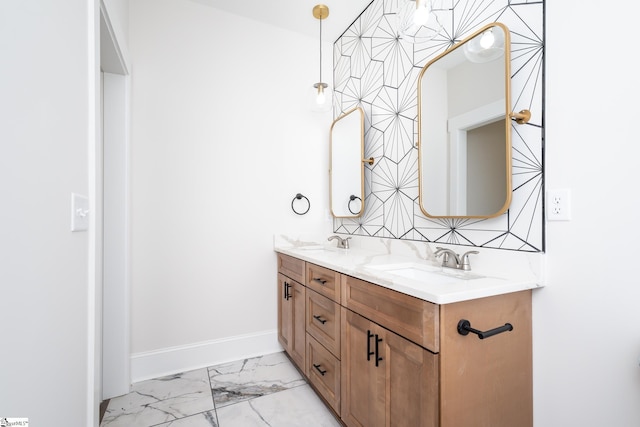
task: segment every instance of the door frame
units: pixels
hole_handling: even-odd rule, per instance
[[[97,315],[102,334],[96,338],[100,351],[101,362],[97,367],[96,375],[101,379],[101,401],[128,393],[131,385],[130,330],[130,153],[130,88],[129,65],[109,16],[104,0],[100,0],[100,24],[101,106],[102,136],[96,155],[98,166],[96,172],[98,178],[96,199],[102,203],[102,222],[96,225],[96,233],[100,236],[96,241],[96,251],[97,273],[102,273],[96,289],[101,289],[101,316]]]

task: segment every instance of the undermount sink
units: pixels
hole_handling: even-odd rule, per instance
[[[482,276],[466,271],[451,269],[444,269],[418,263],[409,262],[405,263],[370,265],[367,268],[381,272],[388,275],[400,277],[421,282],[437,284],[451,284],[481,278]]]

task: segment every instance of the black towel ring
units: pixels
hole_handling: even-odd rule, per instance
[[[360,200],[361,203],[361,198],[354,195],[351,195],[348,204],[348,208],[351,213],[355,215],[359,214],[360,212],[360,210],[356,212],[354,212],[351,208],[351,202],[352,202],[356,199]]]
[[[307,213],[310,209],[310,203],[309,199],[300,193],[297,193],[293,200],[292,199],[291,206],[292,210],[298,215],[303,215]],[[299,212],[295,209],[294,205],[294,201],[303,199],[304,198],[306,200],[307,204],[307,209],[303,212]]]

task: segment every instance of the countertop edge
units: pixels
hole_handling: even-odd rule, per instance
[[[448,304],[516,292],[535,289],[544,287],[534,280],[526,278],[507,278],[489,277],[468,281],[468,285],[464,287],[456,286],[432,286],[426,285],[422,288],[420,283],[414,280],[397,277],[392,278],[383,274],[376,274],[372,271],[363,267],[365,265],[380,263],[380,259],[396,262],[416,262],[415,259],[387,254],[378,253],[361,249],[322,249],[318,252],[297,247],[276,246],[273,251],[300,259],[376,285],[380,286],[436,304]],[[428,265],[427,261],[421,261]]]

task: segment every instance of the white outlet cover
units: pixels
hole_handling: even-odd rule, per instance
[[[83,231],[87,231],[89,223],[89,202],[87,197],[73,193],[72,192],[71,199],[71,232]]]
[[[571,220],[571,195],[569,189],[555,189],[547,191],[546,215],[548,221],[567,221]]]

